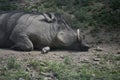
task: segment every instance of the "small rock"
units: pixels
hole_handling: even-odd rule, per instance
[[[20,80],[24,80],[26,79],[20,78],[18,79]]]
[[[95,58],[92,60],[96,61],[100,61],[100,58]]]
[[[52,78],[50,77],[45,77],[44,80],[52,80]]]
[[[27,67],[26,70],[28,72],[30,72],[30,68]]]
[[[5,65],[3,66],[5,70],[9,70],[8,69],[7,65]]]
[[[93,65],[99,65],[101,63],[99,62],[93,62]]]
[[[86,59],[81,60],[82,63],[89,63],[89,59],[85,58]]]
[[[64,55],[60,55],[60,58],[64,59],[62,58],[66,57]]]
[[[95,74],[92,74],[93,77],[95,77]]]
[[[40,62],[41,67],[42,66],[43,66],[47,65],[43,62]]]
[[[103,51],[103,49],[99,47],[96,47],[95,50],[98,51]]]
[[[41,74],[47,77],[53,77],[53,74],[51,73],[47,73],[41,72]]]
[[[89,59],[87,58],[85,58],[84,61],[89,61]]]

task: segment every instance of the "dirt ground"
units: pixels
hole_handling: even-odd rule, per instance
[[[82,52],[66,51],[50,51],[49,53],[45,54],[41,54],[41,51],[37,51],[25,52],[14,51],[12,50],[0,49],[0,58],[5,59],[12,57],[16,58],[18,61],[27,61],[31,59],[46,61],[52,61],[50,60],[56,61],[60,61],[64,60],[65,57],[68,56],[72,58],[73,60],[74,61],[78,63],[82,61],[88,61],[92,58],[96,56],[93,54],[107,54],[111,53],[115,54],[120,52],[120,46],[118,44],[114,44],[110,45],[111,44],[107,45],[103,44],[104,45],[99,45],[90,49],[88,50],[90,51]]]
[[[99,36],[95,36],[94,39],[88,36],[87,38],[90,44],[94,44],[95,45],[88,50],[90,51],[83,52],[77,51],[79,52],[69,51],[50,51],[49,53],[45,54],[41,54],[41,51],[37,51],[23,52],[11,50],[5,49],[0,49],[0,58],[6,59],[11,57],[15,57],[17,60],[22,61],[26,61],[32,59],[43,60],[48,61],[52,60],[56,61],[60,61],[65,60],[63,59],[67,56],[70,56],[73,60],[74,61],[78,63],[82,61],[85,61],[90,59],[94,57],[94,54],[105,54],[114,53],[112,54],[119,53],[120,51],[120,36],[119,34],[120,32],[114,32],[106,33],[102,32],[98,34],[95,34]]]
[[[108,34],[105,34],[103,33],[98,36],[96,36],[93,38],[89,36],[88,36],[86,40],[88,40],[88,43],[91,45],[93,45],[89,50],[84,52],[78,51],[66,51],[68,50],[62,51],[58,50],[54,51],[51,51],[46,54],[42,54],[41,51],[31,51],[29,52],[17,51],[6,49],[0,49],[0,67],[4,66],[6,65],[6,61],[10,59],[11,57],[18,61],[23,69],[25,70],[29,70],[30,68],[28,66],[30,61],[31,62],[32,60],[43,61],[55,61],[62,62],[69,57],[69,59],[71,59],[75,64],[79,64],[81,65],[85,63],[88,64],[86,63],[91,63],[92,61],[92,64],[99,64],[99,59],[97,55],[102,54],[112,54],[110,53],[117,55],[115,54],[120,54],[120,37],[119,33],[116,34],[115,32],[114,36],[112,33]],[[38,72],[34,71],[34,69],[32,70],[30,70],[29,74],[38,75]],[[56,80],[58,79],[54,79],[50,78],[52,79],[44,79],[47,80]],[[46,75],[43,77],[48,78]],[[31,77],[32,78],[34,77],[35,76]],[[34,79],[32,79],[30,79],[32,80]]]
[[[45,54],[41,54],[41,51],[37,51],[23,52],[11,50],[5,49],[0,49],[0,58],[4,58],[5,59],[10,57],[14,57],[21,61],[32,59],[43,60],[43,61],[45,60],[50,61],[48,60],[61,61],[67,56],[70,56],[74,61],[79,63],[81,60],[85,61],[83,60],[88,60],[94,57],[93,55],[97,53],[101,54],[104,53],[102,54],[110,53],[114,53],[112,54],[119,53],[120,51],[120,37],[119,32],[115,33],[117,32],[104,33],[106,32],[102,32],[98,34],[96,34],[94,38],[90,36],[86,36],[86,39],[90,45],[94,45],[88,50],[90,51],[82,52],[78,51],[74,52],[75,51],[50,51],[49,53]]]

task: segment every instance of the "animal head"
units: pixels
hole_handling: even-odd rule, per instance
[[[79,29],[75,32],[76,31],[71,31],[65,30],[58,32],[57,37],[57,39],[61,42],[62,46],[63,44],[66,49],[81,51],[88,51],[89,47],[90,46],[86,43],[85,39],[85,35],[82,34]]]
[[[77,35],[76,48],[77,46],[79,50],[84,51],[88,51],[88,50],[90,47],[87,43],[85,36],[85,34],[80,31],[82,30],[78,29],[77,28],[77,33],[76,31]]]

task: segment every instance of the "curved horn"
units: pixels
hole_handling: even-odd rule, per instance
[[[77,37],[80,42],[81,40],[80,33],[80,29],[77,29]]]

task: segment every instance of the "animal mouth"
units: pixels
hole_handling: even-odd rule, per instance
[[[85,46],[85,44],[81,46],[80,51],[88,51],[90,48],[90,46],[86,44]]]
[[[90,47],[88,46],[82,46],[81,51],[88,51]]]

